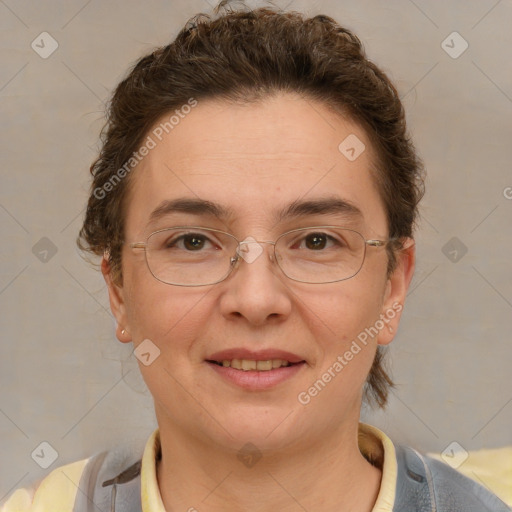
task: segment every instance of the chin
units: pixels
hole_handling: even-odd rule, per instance
[[[239,447],[248,442],[252,443],[262,449],[273,449],[282,447],[286,440],[294,436],[290,429],[296,429],[297,425],[295,419],[297,407],[284,407],[280,405],[270,406],[266,405],[262,406],[235,405],[232,411],[224,411],[222,415],[217,417],[220,424],[224,428],[219,431],[218,424],[216,424],[216,434],[223,438],[222,443]]]

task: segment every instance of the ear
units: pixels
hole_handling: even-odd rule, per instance
[[[108,289],[110,305],[111,310],[117,322],[116,332],[116,336],[120,342],[127,343],[131,341],[130,329],[127,320],[126,310],[123,287],[114,283],[110,266],[107,255],[104,255],[101,264],[101,270]]]
[[[397,264],[394,271],[387,281],[380,318],[384,323],[384,328],[380,330],[377,341],[381,345],[387,345],[392,341],[397,331],[404,305],[407,292],[414,273],[415,263],[415,240],[408,238],[403,241],[404,248],[397,254]]]

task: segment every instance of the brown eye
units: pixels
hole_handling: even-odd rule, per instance
[[[168,239],[165,244],[165,249],[180,249],[192,252],[196,252],[204,248],[206,243],[208,242],[208,238],[203,235],[196,233],[192,233]]]
[[[320,233],[314,233],[309,235],[305,239],[305,244],[308,249],[316,250],[325,248],[327,241],[327,235]]]
[[[183,237],[184,243],[185,248],[188,249],[194,250],[201,249],[204,245],[205,241],[203,237],[198,236],[194,235],[188,235]]]

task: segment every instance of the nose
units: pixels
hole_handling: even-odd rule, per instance
[[[224,288],[220,302],[222,314],[229,317],[243,317],[250,323],[254,325],[262,325],[266,322],[284,320],[290,313],[292,308],[290,292],[284,281],[286,279],[274,261],[274,242],[258,241],[250,237],[239,244],[234,268],[231,274],[222,284]]]

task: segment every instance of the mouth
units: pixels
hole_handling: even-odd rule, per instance
[[[266,372],[278,369],[284,367],[300,365],[306,362],[304,360],[295,362],[291,362],[287,360],[279,359],[253,360],[255,359],[224,359],[220,361],[216,360],[207,360],[208,363],[214,364],[226,368],[232,368],[236,370]]]
[[[270,390],[301,373],[307,362],[298,355],[288,352],[272,349],[254,351],[241,348],[218,352],[209,356],[205,361],[217,377],[220,377],[223,381],[236,388],[254,392],[261,392]]]

